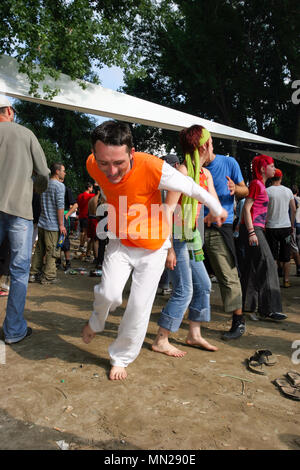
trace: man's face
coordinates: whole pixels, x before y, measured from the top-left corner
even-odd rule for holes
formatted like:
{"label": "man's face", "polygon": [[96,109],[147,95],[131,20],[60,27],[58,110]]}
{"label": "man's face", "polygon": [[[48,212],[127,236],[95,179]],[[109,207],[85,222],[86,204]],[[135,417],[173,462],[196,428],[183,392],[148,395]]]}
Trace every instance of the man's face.
{"label": "man's face", "polygon": [[106,176],[110,182],[115,184],[119,183],[126,174],[130,171],[131,167],[131,163],[134,153],[135,149],[133,147],[129,153],[126,145],[119,146],[107,145],[102,142],[98,140],[94,147],[94,154],[97,164],[99,168]]}
{"label": "man's face", "polygon": [[214,152],[212,138],[210,137],[206,144],[206,159],[204,163],[204,166],[210,165],[208,164],[213,160]]}
{"label": "man's face", "polygon": [[57,170],[57,174],[60,182],[63,182],[65,178],[66,173],[65,168],[62,164],[61,169]]}

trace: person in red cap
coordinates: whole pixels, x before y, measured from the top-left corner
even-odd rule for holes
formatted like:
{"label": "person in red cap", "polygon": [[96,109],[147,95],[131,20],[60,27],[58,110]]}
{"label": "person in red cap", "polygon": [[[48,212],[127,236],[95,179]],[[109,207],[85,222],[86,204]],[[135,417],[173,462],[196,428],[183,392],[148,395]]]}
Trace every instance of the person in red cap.
{"label": "person in red cap", "polygon": [[288,317],[282,312],[282,308],[280,288],[276,265],[265,236],[265,227],[267,216],[269,198],[265,186],[267,180],[274,177],[275,171],[273,158],[265,155],[258,155],[252,161],[252,166],[253,180],[250,182],[249,193],[244,205],[240,230],[240,239],[242,246],[244,255],[240,263],[242,292],[243,296],[243,311],[253,312],[250,318],[258,320],[255,313],[257,311],[261,319],[279,320],[283,320]]}
{"label": "person in red cap", "polygon": [[266,236],[272,253],[275,260],[277,261],[279,269],[279,274],[282,269],[283,279],[283,287],[290,287],[289,276],[291,251],[290,242],[295,220],[296,208],[292,191],[288,188],[282,185],[282,181],[283,175],[281,169],[276,169],[274,175],[271,179],[271,186],[267,188],[269,200],[266,229]]}

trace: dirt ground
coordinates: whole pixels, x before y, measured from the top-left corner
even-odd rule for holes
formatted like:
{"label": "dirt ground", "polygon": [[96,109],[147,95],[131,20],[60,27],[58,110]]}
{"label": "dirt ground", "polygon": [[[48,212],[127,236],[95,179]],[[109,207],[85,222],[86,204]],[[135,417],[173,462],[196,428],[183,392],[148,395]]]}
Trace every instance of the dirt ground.
{"label": "dirt ground", "polygon": [[[292,363],[292,343],[300,338],[300,278],[294,275],[294,265],[291,278],[292,288],[282,290],[284,310],[289,318],[283,323],[247,321],[247,332],[241,339],[225,343],[220,338],[221,332],[230,328],[230,318],[222,310],[218,284],[213,284],[212,301],[212,321],[203,330],[203,335],[220,349],[213,353],[184,345],[188,325],[185,319],[178,333],[172,336],[171,341],[189,353],[183,358],[173,358],[151,351],[151,345],[156,334],[158,314],[168,298],[161,296],[156,297],[148,330],[142,350],[136,361],[128,367],[128,379],[124,382],[113,382],[107,379],[109,370],[108,347],[116,336],[118,325],[128,297],[125,293],[123,306],[109,316],[105,331],[97,336],[88,346],[81,341],[81,331],[91,312],[93,297],[93,287],[100,279],[83,275],[71,275],[58,271],[59,283],[51,286],[29,285],[25,313],[28,323],[33,329],[33,336],[14,346],[5,346],[5,363],[0,365],[0,449],[59,449],[57,441],[66,441],[70,449],[119,450],[155,450],[300,449],[300,403],[284,397],[272,382],[290,370],[300,371],[300,365]],[[245,360],[258,349],[270,349],[279,361],[276,365],[268,368],[266,377],[255,374],[246,369]],[[0,298],[0,321],[2,325],[7,299]],[[90,270],[92,265],[73,259],[73,266],[83,266]]]}

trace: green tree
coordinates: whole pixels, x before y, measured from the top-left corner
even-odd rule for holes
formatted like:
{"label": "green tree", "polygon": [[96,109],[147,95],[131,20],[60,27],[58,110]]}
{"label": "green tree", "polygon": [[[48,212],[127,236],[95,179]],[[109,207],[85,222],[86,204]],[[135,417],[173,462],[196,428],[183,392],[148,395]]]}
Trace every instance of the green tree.
{"label": "green tree", "polygon": [[15,103],[15,107],[17,112],[17,121],[21,124],[29,128],[37,135],[46,155],[47,160],[49,167],[54,161],[59,161],[65,164],[67,174],[66,179],[66,184],[73,189],[74,193],[77,194],[83,190],[86,182],[90,179],[85,166],[86,159],[91,150],[91,144],[90,135],[96,124],[94,119],[82,113],[75,112],[42,105],[39,105],[24,101]]}
{"label": "green tree", "polygon": [[[0,53],[14,56],[18,60],[21,72],[26,73],[30,80],[31,88],[30,93],[37,96],[37,85],[47,74],[54,78],[58,78],[60,72],[66,73],[73,79],[83,79],[89,81],[97,82],[97,74],[94,69],[100,68],[104,65],[124,65],[130,41],[128,26],[132,27],[139,12],[146,9],[151,0],[98,0],[5,0],[0,3]],[[45,96],[52,96],[58,91],[44,88]]]}
{"label": "green tree", "polygon": [[[295,0],[246,0],[242,1],[214,0],[207,1],[201,0],[163,0],[152,10],[153,16],[144,21],[136,28],[131,60],[138,63],[132,74],[128,67],[125,77],[124,92],[231,126],[294,144],[299,143],[299,108],[291,102],[291,82],[299,77],[299,37],[297,30],[299,15],[299,2]],[[241,165],[249,175],[249,153],[244,154],[245,143],[235,144],[224,141],[216,141],[216,146],[232,153],[239,159]]]}

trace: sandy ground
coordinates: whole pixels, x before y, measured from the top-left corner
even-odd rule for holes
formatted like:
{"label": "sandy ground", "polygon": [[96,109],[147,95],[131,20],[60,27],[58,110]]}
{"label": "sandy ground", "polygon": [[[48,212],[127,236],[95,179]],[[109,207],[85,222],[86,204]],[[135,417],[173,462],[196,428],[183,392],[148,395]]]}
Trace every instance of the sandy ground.
{"label": "sandy ground", "polygon": [[[247,333],[240,339],[226,343],[220,339],[221,332],[230,328],[230,319],[222,310],[218,285],[213,283],[212,302],[212,321],[203,330],[203,335],[219,348],[218,352],[211,353],[184,345],[188,325],[185,319],[178,333],[172,336],[171,341],[189,353],[183,358],[173,358],[152,352],[151,345],[156,334],[158,314],[168,298],[161,296],[156,297],[146,338],[138,359],[128,367],[128,379],[124,382],[112,382],[107,378],[110,369],[107,348],[116,336],[118,326],[127,298],[125,293],[123,306],[109,316],[105,331],[97,336],[91,344],[85,345],[81,339],[81,331],[91,312],[94,286],[100,279],[82,275],[71,275],[58,271],[60,283],[49,286],[29,284],[25,315],[34,332],[32,336],[16,346],[5,346],[5,363],[0,365],[0,449],[59,449],[57,441],[65,441],[71,449],[123,450],[218,449],[300,449],[300,403],[283,397],[271,381],[293,369],[300,372],[300,365],[292,364],[292,342],[300,339],[300,277],[291,276],[292,288],[282,290],[284,310],[288,315],[288,320],[281,324],[264,321],[257,322],[247,321]],[[278,360],[277,365],[268,368],[266,377],[255,374],[246,369],[245,359],[261,348],[271,350]],[[3,322],[6,300],[0,298],[0,322]],[[93,267],[75,259],[73,266]]]}

